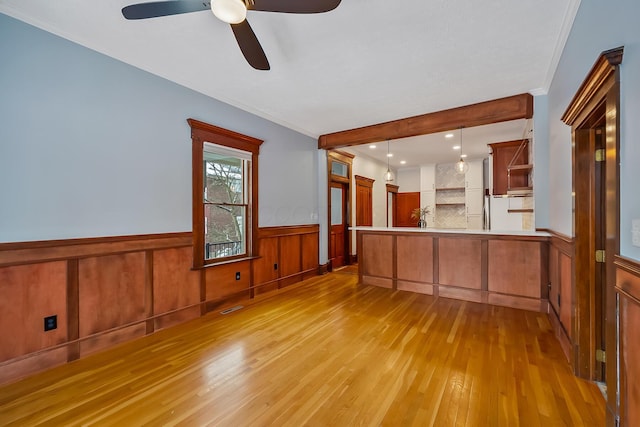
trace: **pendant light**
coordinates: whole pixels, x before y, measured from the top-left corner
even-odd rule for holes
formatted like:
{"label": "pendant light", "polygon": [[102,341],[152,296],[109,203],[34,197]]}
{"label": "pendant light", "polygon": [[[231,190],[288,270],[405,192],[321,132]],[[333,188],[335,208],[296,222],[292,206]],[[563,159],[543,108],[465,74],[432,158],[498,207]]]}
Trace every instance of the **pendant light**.
{"label": "pendant light", "polygon": [[455,164],[455,171],[461,174],[465,174],[468,171],[469,167],[468,163],[465,162],[463,157],[462,138],[462,131],[463,127],[460,127],[460,157],[459,161]]}
{"label": "pendant light", "polygon": [[389,162],[390,155],[389,146],[389,140],[387,140],[387,170],[385,174],[385,181],[388,182],[392,182],[394,179],[393,173],[391,172]]}

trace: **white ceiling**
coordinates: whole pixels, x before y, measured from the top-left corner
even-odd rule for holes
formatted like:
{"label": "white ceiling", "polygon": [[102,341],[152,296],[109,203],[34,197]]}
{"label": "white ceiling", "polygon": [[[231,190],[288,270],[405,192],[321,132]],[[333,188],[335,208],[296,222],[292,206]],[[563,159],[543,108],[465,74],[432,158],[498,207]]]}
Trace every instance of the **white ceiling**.
{"label": "white ceiling", "polygon": [[527,92],[544,93],[547,89],[581,0],[345,0],[332,12],[314,15],[294,15],[249,11],[248,18],[271,64],[271,71],[256,71],[246,63],[228,26],[206,11],[139,21],[126,21],[121,14],[121,8],[140,0],[0,0],[0,12],[4,13],[125,62],[313,137],[324,134]]}
{"label": "white ceiling", "polygon": [[[461,153],[459,148],[462,135],[462,153],[466,155],[466,160],[475,160],[487,158],[491,150],[487,144],[517,140],[532,137],[532,120],[521,119],[489,125],[461,129],[455,129],[450,131],[393,140],[389,142],[389,151],[393,156],[389,158],[389,164],[392,169],[414,168],[426,164],[451,163],[458,161]],[[377,143],[356,146],[340,149],[356,155],[356,157],[364,156],[383,164],[387,164],[387,143],[382,141]],[[447,139],[447,134],[454,135]]]}

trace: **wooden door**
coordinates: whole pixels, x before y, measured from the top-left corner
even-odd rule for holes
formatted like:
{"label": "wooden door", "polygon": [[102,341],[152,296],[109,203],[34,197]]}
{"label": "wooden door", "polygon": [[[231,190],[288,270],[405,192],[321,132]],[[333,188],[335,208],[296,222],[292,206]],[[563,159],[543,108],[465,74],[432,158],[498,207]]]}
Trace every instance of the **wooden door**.
{"label": "wooden door", "polygon": [[420,207],[420,192],[408,192],[406,193],[397,193],[396,198],[394,221],[394,227],[417,227],[417,220],[410,217],[413,210]]}
{"label": "wooden door", "polygon": [[337,268],[346,264],[346,257],[348,253],[348,235],[347,230],[348,224],[347,220],[348,216],[347,209],[347,189],[345,184],[332,181],[330,189],[330,217],[331,221],[330,230],[330,235],[329,256],[332,268]]}
{"label": "wooden door", "polygon": [[372,193],[374,180],[359,176],[355,176],[356,188],[356,226],[373,226],[373,214]]}

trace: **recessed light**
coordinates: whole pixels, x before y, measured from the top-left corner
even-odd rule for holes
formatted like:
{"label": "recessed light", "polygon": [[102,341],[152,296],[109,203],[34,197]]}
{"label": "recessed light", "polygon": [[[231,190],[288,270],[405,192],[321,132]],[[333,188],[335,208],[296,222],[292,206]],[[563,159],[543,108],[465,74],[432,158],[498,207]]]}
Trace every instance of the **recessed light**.
{"label": "recessed light", "polygon": [[389,153],[388,152],[387,157],[393,157],[393,153]]}
{"label": "recessed light", "polygon": [[375,149],[376,147],[376,145],[374,144],[372,144],[370,145],[369,146],[370,149]]}
{"label": "recessed light", "polygon": [[457,150],[459,150],[461,147],[458,145],[456,145],[452,147],[452,149]]}
{"label": "recessed light", "polygon": [[405,160],[403,160],[399,162],[401,163],[399,164],[403,164],[403,165],[407,163]]}
{"label": "recessed light", "polygon": [[460,158],[461,157],[462,158],[466,158],[467,156],[467,154],[461,154]]}
{"label": "recessed light", "polygon": [[445,135],[445,138],[453,138],[454,136],[454,134],[453,133],[449,133]]}

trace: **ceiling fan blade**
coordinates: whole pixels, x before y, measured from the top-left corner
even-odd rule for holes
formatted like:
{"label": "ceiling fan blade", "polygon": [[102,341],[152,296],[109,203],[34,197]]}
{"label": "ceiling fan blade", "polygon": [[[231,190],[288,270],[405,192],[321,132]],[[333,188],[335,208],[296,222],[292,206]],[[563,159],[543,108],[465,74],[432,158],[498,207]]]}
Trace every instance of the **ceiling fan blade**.
{"label": "ceiling fan blade", "polygon": [[172,15],[208,10],[211,10],[210,1],[202,0],[172,0],[170,1],[162,1],[136,4],[124,7],[122,11],[123,16],[129,20],[145,19],[150,18]]}
{"label": "ceiling fan blade", "polygon": [[254,68],[260,70],[269,70],[270,68],[269,63],[263,50],[256,36],[248,22],[245,20],[238,24],[230,24],[240,49],[248,63]]}
{"label": "ceiling fan blade", "polygon": [[254,5],[248,5],[250,10],[273,12],[307,14],[328,12],[334,9],[340,4],[341,0],[259,0],[253,0]]}

